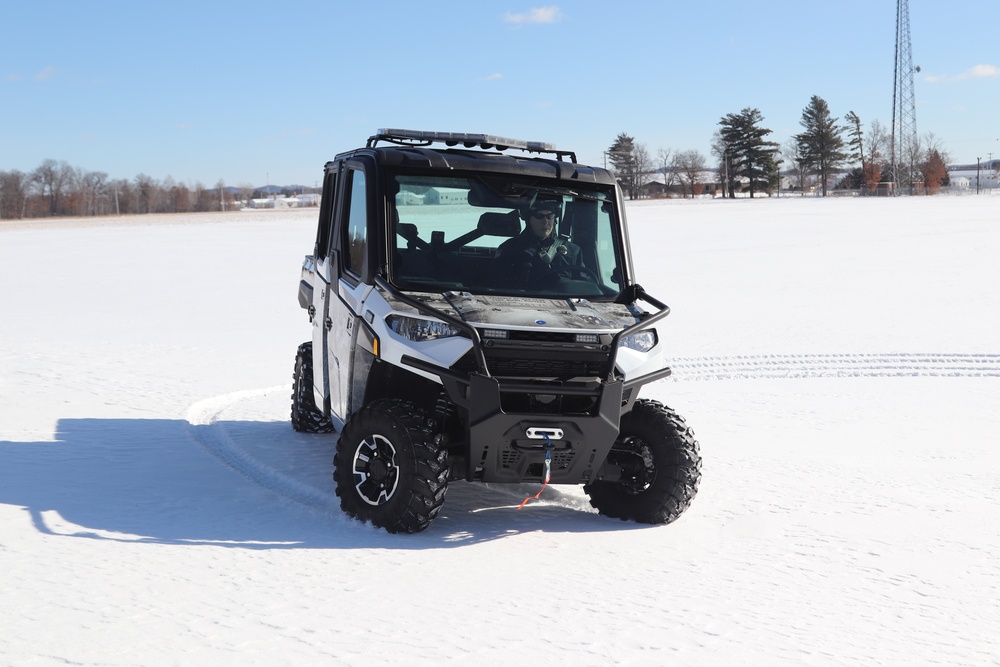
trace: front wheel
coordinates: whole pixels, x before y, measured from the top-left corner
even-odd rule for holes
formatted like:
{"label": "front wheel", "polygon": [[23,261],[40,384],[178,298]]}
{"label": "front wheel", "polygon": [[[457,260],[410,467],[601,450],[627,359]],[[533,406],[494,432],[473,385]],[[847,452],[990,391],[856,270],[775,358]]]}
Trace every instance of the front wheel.
{"label": "front wheel", "polygon": [[681,417],[671,409],[655,401],[639,399],[630,412],[622,416],[620,434],[608,456],[608,462],[622,469],[621,479],[617,481],[597,481],[583,486],[592,504],[601,514],[620,519],[652,524],[666,524],[677,520],[689,506],[696,494],[701,477],[701,459],[698,442]]}
{"label": "front wheel", "polygon": [[401,532],[412,533],[425,529],[441,509],[447,488],[448,472],[447,452],[436,444],[430,427],[432,422],[425,412],[408,401],[385,399],[365,407],[352,417],[345,426],[338,442],[334,462],[334,479],[342,510],[349,515],[393,533]]}

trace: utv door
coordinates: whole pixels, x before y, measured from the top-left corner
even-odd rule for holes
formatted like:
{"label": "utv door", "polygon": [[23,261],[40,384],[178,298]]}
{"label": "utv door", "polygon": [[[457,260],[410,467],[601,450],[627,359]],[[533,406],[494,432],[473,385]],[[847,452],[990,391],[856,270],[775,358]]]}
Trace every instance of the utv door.
{"label": "utv door", "polygon": [[[313,356],[313,383],[315,405],[325,407],[324,413],[331,413],[332,387],[338,386],[335,375],[332,379],[328,369],[329,350],[330,316],[329,302],[336,293],[330,288],[335,276],[333,248],[335,233],[336,202],[339,197],[337,171],[333,169],[327,172],[324,178],[323,197],[321,204],[315,249],[313,255],[313,271],[310,281],[312,298],[310,311],[312,326]],[[339,413],[330,414],[338,431],[342,425]]]}
{"label": "utv door", "polygon": [[364,163],[351,160],[341,172],[340,194],[337,205],[335,230],[330,270],[335,280],[327,306],[327,368],[330,386],[329,390],[331,413],[345,422],[349,416],[350,404],[351,370],[354,366],[352,357],[363,303],[371,289],[370,281],[365,279],[369,274],[369,215],[372,211],[371,200],[372,191],[366,175]]}

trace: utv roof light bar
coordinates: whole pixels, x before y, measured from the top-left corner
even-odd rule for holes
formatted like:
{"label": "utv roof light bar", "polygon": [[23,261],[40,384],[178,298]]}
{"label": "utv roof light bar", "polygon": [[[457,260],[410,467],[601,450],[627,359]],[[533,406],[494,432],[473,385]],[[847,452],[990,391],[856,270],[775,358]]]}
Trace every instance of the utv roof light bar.
{"label": "utv roof light bar", "polygon": [[576,152],[557,149],[554,144],[534,141],[528,141],[485,134],[424,131],[382,128],[377,130],[377,133],[369,138],[367,144],[368,149],[374,147],[379,140],[406,146],[428,146],[434,143],[442,143],[449,147],[460,146],[467,148],[494,149],[501,151],[516,149],[531,153],[545,153],[554,154],[560,160],[567,158],[573,163],[577,163]]}

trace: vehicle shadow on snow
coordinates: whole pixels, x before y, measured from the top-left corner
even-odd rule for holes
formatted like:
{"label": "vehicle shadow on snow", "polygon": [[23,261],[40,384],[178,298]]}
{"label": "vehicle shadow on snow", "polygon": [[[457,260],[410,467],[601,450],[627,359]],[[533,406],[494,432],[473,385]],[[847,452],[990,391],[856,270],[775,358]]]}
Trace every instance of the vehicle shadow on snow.
{"label": "vehicle shadow on snow", "polygon": [[311,436],[294,433],[286,422],[221,422],[198,426],[183,420],[129,419],[60,419],[54,441],[0,441],[0,504],[25,507],[36,530],[49,535],[137,543],[216,546],[253,549],[454,548],[538,531],[560,533],[632,530],[649,528],[606,518],[584,508],[585,500],[552,487],[519,511],[517,507],[526,494],[535,495],[540,485],[519,485],[509,489],[461,482],[451,484],[443,510],[427,530],[417,535],[393,535],[343,516],[330,478],[334,436]]}

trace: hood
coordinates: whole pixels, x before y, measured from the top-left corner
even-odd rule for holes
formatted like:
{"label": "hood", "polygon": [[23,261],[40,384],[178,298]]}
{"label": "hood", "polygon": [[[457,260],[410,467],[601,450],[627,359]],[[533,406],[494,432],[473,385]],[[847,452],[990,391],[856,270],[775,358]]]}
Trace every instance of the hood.
{"label": "hood", "polygon": [[[582,298],[562,299],[548,299],[485,295],[475,295],[465,292],[447,292],[438,294],[407,292],[407,296],[473,325],[562,330],[588,330],[617,331],[638,322],[637,315],[628,306],[605,302],[595,303]],[[392,308],[398,312],[415,312],[408,306],[385,295]]]}

